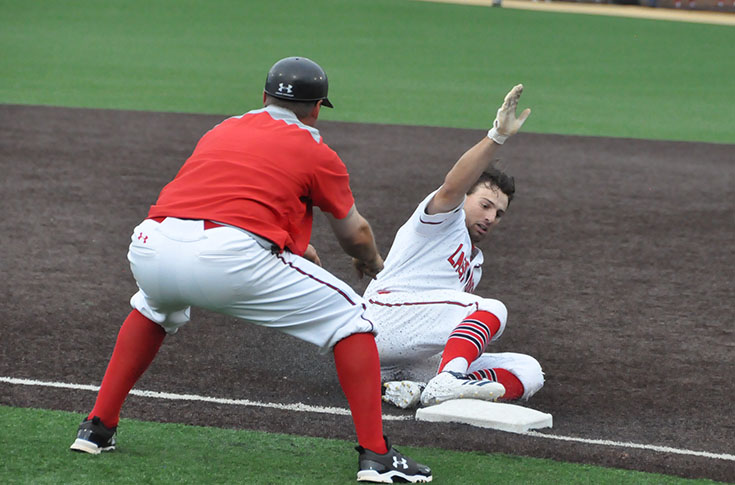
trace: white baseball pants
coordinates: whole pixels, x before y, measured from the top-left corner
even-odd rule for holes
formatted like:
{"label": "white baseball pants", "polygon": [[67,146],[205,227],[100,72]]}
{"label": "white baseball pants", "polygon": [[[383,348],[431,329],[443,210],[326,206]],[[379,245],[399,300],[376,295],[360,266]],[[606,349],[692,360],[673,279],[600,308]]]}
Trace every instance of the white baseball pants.
{"label": "white baseball pants", "polygon": [[174,333],[190,319],[190,307],[194,306],[233,316],[251,323],[274,328],[320,347],[321,353],[326,353],[340,340],[354,333],[375,332],[372,323],[365,318],[363,299],[351,287],[320,267],[301,257],[286,251],[274,255],[265,240],[238,228],[222,226],[204,230],[204,221],[169,218],[161,222],[146,220],[136,227],[129,247],[128,258],[139,290],[131,299],[131,305],[170,333]]}
{"label": "white baseball pants", "polygon": [[[365,295],[368,302],[367,318],[374,322],[378,331],[376,342],[379,350],[383,380],[407,380],[426,382],[436,374],[444,347],[452,331],[467,317],[475,311],[486,311],[496,316],[501,322],[500,330],[493,336],[492,341],[496,341],[505,330],[507,319],[507,310],[504,304],[498,300],[481,297],[470,293],[447,290],[411,292],[370,293]],[[471,363],[468,372],[492,368],[504,368],[516,375],[524,386],[523,399],[528,399],[543,386],[544,380],[541,366],[535,358],[524,354],[505,352],[501,353],[484,353]]]}

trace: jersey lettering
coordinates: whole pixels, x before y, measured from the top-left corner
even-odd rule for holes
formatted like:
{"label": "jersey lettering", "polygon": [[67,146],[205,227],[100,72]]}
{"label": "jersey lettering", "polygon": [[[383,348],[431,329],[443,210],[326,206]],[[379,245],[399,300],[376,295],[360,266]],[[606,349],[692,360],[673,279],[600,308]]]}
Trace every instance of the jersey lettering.
{"label": "jersey lettering", "polygon": [[469,276],[465,285],[464,290],[464,291],[468,293],[472,293],[474,290],[475,286],[474,282],[473,273],[474,272],[470,271]]}
{"label": "jersey lettering", "polygon": [[453,267],[457,266],[453,258],[457,255],[462,248],[464,244],[460,244],[453,254],[448,258],[448,260]]}
{"label": "jersey lettering", "polygon": [[448,259],[448,261],[452,266],[458,274],[460,281],[463,281],[464,277],[469,276],[468,270],[470,266],[470,260],[465,255],[464,251],[462,251],[463,245],[464,244],[460,244],[457,249]]}

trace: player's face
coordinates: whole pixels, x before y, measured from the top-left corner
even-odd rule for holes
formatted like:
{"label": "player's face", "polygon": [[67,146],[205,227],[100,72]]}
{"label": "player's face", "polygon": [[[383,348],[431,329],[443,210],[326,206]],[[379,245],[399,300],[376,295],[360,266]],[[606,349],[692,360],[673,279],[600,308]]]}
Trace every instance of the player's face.
{"label": "player's face", "polygon": [[464,206],[466,216],[465,220],[472,242],[476,244],[483,240],[486,236],[500,221],[508,206],[508,196],[495,186],[489,186],[484,184],[477,187],[475,191],[471,194],[467,195]]}

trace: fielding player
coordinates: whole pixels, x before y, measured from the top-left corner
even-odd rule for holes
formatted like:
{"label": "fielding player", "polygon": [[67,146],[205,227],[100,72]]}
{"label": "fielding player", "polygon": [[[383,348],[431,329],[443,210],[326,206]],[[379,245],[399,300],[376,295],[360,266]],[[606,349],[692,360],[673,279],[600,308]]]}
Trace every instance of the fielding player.
{"label": "fielding player", "polygon": [[290,57],[274,63],[267,76],[262,108],[224,120],[205,134],[173,180],[165,186],[143,222],[133,230],[128,256],[139,291],[130,299],[133,309],[123,324],[92,411],[80,426],[71,450],[93,453],[115,449],[115,435],[121,408],[128,393],[153,360],[166,335],[174,333],[189,321],[191,305],[225,314],[256,324],[273,328],[319,346],[322,352],[333,352],[338,377],[350,407],[359,443],[358,480],[391,483],[393,479],[414,482],[432,480],[431,470],[398,453],[383,436],[381,404],[380,365],[371,322],[364,317],[365,303],[349,286],[320,267],[314,250],[309,244],[312,227],[312,205],[320,208],[329,219],[333,232],[361,274],[373,277],[384,267],[369,224],[356,210],[347,171],[339,156],[325,144],[315,126],[321,107],[333,107],[327,97],[329,81],[319,65],[304,57]]}
{"label": "fielding player", "polygon": [[483,255],[478,245],[501,220],[515,192],[514,179],[490,165],[495,151],[509,137],[518,132],[530,113],[528,108],[517,117],[516,108],[524,86],[518,84],[507,95],[487,136],[463,154],[446,176],[443,184],[423,200],[409,219],[398,231],[382,271],[367,287],[364,296],[368,303],[367,317],[378,327],[377,341],[385,384],[384,399],[400,407],[411,407],[420,401],[424,406],[462,397],[488,400],[505,399],[527,399],[543,386],[543,375],[540,365],[532,356],[514,353],[484,353],[488,344],[502,335],[507,319],[507,310],[503,302],[471,294],[481,279]]}

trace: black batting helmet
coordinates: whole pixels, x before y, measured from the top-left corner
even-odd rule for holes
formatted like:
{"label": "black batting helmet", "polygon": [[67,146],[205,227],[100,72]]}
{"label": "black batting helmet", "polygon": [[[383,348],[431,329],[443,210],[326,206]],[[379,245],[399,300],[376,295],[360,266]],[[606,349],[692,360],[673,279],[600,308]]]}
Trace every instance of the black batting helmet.
{"label": "black batting helmet", "polygon": [[265,92],[271,96],[282,99],[296,101],[315,101],[322,100],[322,105],[333,109],[332,103],[327,99],[328,89],[328,80],[325,72],[316,62],[304,57],[289,57],[280,60],[274,64],[268,72],[265,84]]}

